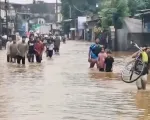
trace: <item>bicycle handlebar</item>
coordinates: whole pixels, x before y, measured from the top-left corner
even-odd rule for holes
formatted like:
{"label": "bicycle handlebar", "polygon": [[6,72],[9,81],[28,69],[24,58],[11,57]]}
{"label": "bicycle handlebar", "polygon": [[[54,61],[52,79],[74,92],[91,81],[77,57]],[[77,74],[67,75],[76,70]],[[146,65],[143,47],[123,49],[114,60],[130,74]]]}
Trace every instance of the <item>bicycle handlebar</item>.
{"label": "bicycle handlebar", "polygon": [[132,41],[129,43],[133,45],[141,51],[143,50],[137,45],[137,44]]}

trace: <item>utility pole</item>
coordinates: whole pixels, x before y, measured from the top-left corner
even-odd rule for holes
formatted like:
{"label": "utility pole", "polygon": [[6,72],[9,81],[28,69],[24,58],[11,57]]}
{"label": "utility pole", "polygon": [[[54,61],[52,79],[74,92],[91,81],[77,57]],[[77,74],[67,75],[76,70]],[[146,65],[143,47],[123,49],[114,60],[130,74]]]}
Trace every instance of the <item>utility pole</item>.
{"label": "utility pole", "polygon": [[[2,5],[1,0],[0,1],[0,35],[2,35],[2,24],[1,11],[1,6],[2,8],[1,3]],[[2,40],[0,38],[0,50],[2,50]]]}
{"label": "utility pole", "polygon": [[71,20],[72,18],[72,8],[69,4],[69,16]]}
{"label": "utility pole", "polygon": [[6,28],[7,40],[8,42],[8,37],[9,33],[8,28],[8,2],[9,1],[5,0],[5,6],[6,18]]}
{"label": "utility pole", "polygon": [[58,20],[58,0],[56,0],[56,23]]}
{"label": "utility pole", "polygon": [[1,4],[2,6],[1,0],[0,1],[0,35],[2,35],[2,25],[1,12],[1,6],[2,8]]}

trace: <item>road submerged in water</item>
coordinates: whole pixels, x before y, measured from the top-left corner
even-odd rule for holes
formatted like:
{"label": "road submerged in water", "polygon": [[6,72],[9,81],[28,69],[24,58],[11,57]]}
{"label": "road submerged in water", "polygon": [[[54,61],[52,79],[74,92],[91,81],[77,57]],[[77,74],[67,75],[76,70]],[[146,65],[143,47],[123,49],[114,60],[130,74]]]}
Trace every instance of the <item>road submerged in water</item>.
{"label": "road submerged in water", "polygon": [[[61,44],[61,50],[60,55],[54,55],[53,59],[51,60],[45,57],[45,54],[41,64],[34,63],[30,64],[26,61],[27,63],[25,67],[14,64],[8,63],[6,61],[6,55],[5,50],[0,51],[0,69],[1,67],[0,76],[0,120],[150,120],[150,90],[144,91],[137,91],[136,88],[135,83],[131,84],[127,84],[122,82],[119,74],[121,69],[124,65],[124,61],[128,53],[124,53],[122,52],[114,54],[115,58],[114,73],[99,73],[96,69],[90,69],[87,60],[88,48],[91,43],[76,41],[67,41],[67,44]],[[147,88],[150,88],[149,84]]]}

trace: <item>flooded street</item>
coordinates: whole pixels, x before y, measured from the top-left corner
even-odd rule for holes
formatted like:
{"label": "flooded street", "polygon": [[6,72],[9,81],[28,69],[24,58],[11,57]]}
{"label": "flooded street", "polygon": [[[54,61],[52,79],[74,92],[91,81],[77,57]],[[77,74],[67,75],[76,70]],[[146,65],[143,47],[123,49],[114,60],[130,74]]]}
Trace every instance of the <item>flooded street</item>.
{"label": "flooded street", "polygon": [[150,120],[150,85],[147,91],[137,91],[135,83],[131,84],[127,84],[122,82],[119,74],[120,70],[124,63],[123,62],[128,54],[123,53],[115,54],[116,58],[115,59],[116,61],[114,67],[114,74],[104,74],[98,72],[96,68],[91,70],[88,68],[89,66],[87,59],[89,43],[73,41],[68,41],[67,44],[62,44],[61,48],[60,55],[54,55],[53,59],[51,60],[45,57],[45,54],[43,58],[42,64],[28,64],[24,67],[13,64],[7,63],[6,60],[5,50],[0,51],[0,69],[1,67],[0,76],[0,120]]}

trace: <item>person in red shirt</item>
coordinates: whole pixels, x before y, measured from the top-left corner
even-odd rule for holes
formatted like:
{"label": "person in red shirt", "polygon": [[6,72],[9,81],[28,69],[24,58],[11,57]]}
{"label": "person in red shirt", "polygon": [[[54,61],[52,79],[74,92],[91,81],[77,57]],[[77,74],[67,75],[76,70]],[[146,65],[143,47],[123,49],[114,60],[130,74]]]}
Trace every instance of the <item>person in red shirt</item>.
{"label": "person in red shirt", "polygon": [[39,63],[41,63],[42,59],[42,55],[44,50],[44,46],[39,37],[38,36],[36,43],[34,47],[36,57],[36,61]]}

